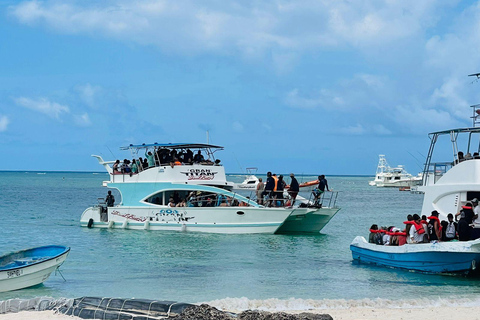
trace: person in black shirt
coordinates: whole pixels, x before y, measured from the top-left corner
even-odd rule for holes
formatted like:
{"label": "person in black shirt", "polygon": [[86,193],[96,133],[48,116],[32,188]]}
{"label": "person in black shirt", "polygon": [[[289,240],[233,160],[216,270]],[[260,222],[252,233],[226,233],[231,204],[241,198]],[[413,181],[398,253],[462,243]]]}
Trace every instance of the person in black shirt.
{"label": "person in black shirt", "polygon": [[271,172],[267,172],[267,178],[264,191],[263,194],[263,196],[268,195],[269,199],[268,206],[271,206],[273,197],[274,195],[275,181],[272,176],[272,174]]}
{"label": "person in black shirt", "polygon": [[295,205],[294,204],[299,191],[299,184],[293,173],[290,174],[291,180],[291,182],[289,187],[288,192],[291,197],[291,206]]}

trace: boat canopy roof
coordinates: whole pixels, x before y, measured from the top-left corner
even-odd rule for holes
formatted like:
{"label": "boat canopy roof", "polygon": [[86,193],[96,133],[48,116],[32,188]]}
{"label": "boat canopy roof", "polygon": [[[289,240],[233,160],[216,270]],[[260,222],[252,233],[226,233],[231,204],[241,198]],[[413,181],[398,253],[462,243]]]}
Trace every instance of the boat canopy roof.
{"label": "boat canopy roof", "polygon": [[429,133],[429,136],[436,135],[448,134],[455,133],[480,133],[480,127],[473,127],[469,128],[458,128],[454,129],[446,130],[435,132]]}
{"label": "boat canopy roof", "polygon": [[190,148],[195,149],[219,149],[223,150],[223,148],[224,147],[215,145],[198,143],[155,143],[157,142],[150,144],[146,144],[144,143],[139,145],[135,145],[131,144],[128,146],[122,147],[119,149],[123,150],[134,149],[138,149],[154,147],[160,148],[177,149],[186,149]]}

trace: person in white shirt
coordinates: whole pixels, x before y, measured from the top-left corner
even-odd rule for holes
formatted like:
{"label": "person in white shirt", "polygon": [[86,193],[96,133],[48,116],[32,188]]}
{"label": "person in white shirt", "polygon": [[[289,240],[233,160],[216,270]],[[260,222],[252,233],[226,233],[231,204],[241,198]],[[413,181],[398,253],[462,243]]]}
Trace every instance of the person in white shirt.
{"label": "person in white shirt", "polygon": [[[413,220],[416,224],[411,227],[409,233],[410,243],[421,243],[423,242],[425,230],[421,224],[420,220],[420,216],[418,214],[414,214],[413,216]],[[420,226],[418,232],[416,225],[419,225]]]}

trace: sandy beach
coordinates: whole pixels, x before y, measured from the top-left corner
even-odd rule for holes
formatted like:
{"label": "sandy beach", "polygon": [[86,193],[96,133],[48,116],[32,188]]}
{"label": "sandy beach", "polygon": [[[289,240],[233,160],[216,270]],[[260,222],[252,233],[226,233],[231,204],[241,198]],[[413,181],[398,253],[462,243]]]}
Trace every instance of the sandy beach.
{"label": "sandy beach", "polygon": [[[361,308],[357,307],[348,309],[331,309],[308,311],[314,313],[323,313],[330,314],[336,320],[382,320],[386,319],[393,320],[408,320],[421,318],[424,319],[449,320],[461,320],[465,319],[472,320],[480,320],[480,307],[446,307],[424,308],[396,308],[392,309],[382,308]],[[0,320],[66,320],[79,319],[81,318],[68,316],[60,314],[56,314],[52,311],[22,311],[24,312],[4,314],[0,315]],[[291,313],[300,313],[306,311],[288,312]]]}

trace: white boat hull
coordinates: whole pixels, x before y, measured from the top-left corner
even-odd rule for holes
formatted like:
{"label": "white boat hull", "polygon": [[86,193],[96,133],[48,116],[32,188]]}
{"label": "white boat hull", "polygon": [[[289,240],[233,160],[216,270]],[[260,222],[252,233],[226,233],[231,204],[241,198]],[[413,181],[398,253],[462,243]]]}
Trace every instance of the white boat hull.
{"label": "white boat hull", "polygon": [[273,234],[282,224],[294,209],[284,208],[229,207],[183,207],[175,208],[121,207],[108,208],[108,221],[100,220],[100,207],[91,207],[84,211],[81,218],[81,226],[88,227],[144,230],[161,231],[177,231],[236,234],[253,233],[264,233]]}
{"label": "white boat hull", "polygon": [[297,208],[290,215],[276,232],[278,234],[315,234],[319,233],[330,220],[341,208],[321,208],[317,209],[307,208]]}

